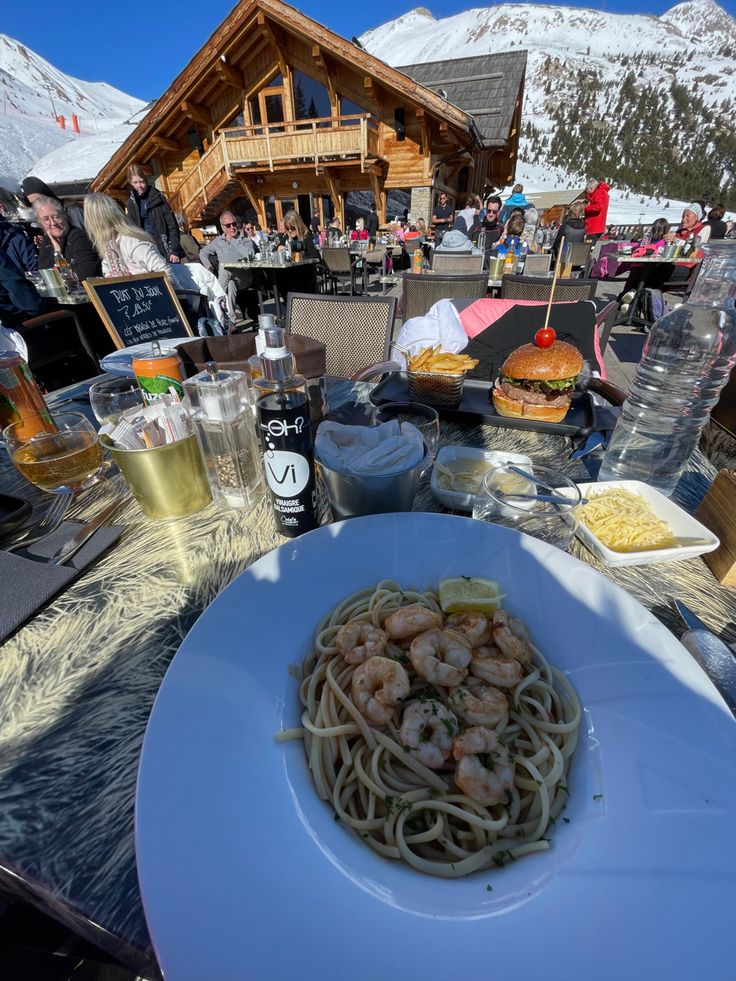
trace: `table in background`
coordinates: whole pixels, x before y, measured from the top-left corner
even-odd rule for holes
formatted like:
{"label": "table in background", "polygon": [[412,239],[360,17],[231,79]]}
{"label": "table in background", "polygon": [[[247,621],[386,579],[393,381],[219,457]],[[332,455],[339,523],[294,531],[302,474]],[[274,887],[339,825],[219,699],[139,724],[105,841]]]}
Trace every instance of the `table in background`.
{"label": "table in background", "polygon": [[[641,267],[642,273],[637,284],[625,318],[616,323],[627,326],[651,326],[651,322],[643,315],[642,306],[643,294],[648,285],[651,273],[657,268],[666,265],[693,268],[699,266],[702,260],[688,258],[666,258],[662,256],[617,256],[616,259],[621,261],[621,266],[629,265]],[[682,280],[682,286],[686,285],[689,280]]]}
{"label": "table in background", "polygon": [[[317,269],[322,260],[306,258],[296,262],[280,263],[268,260],[232,263],[224,263],[225,268],[232,271],[252,273],[254,277],[253,288],[258,291],[261,313],[265,312],[262,296],[262,290],[258,288],[258,278],[265,280],[268,288],[273,294],[275,305],[277,323],[284,325],[284,312],[281,300],[281,292],[285,296],[290,292],[316,292]],[[294,291],[293,279],[307,279],[306,270],[310,270],[311,278]]]}
{"label": "table in background", "polygon": [[[134,853],[134,807],[138,761],[148,716],[167,667],[189,629],[210,602],[246,567],[284,540],[275,531],[268,499],[249,511],[219,510],[212,505],[190,517],[169,523],[145,520],[135,503],[129,502],[114,519],[127,529],[113,549],[0,647],[0,889],[34,904],[143,974],[153,976],[156,966],[140,900]],[[700,558],[676,564],[606,570],[578,542],[571,551],[609,576],[672,627],[681,629],[669,603],[677,595],[731,641],[736,640],[736,593],[719,586]],[[569,461],[570,441],[565,437],[481,425],[464,427],[443,423],[440,441],[527,453],[538,463],[557,467],[580,481],[590,479],[583,463]],[[693,511],[715,473],[704,458],[698,455],[676,490],[676,500]],[[371,385],[329,380],[328,395],[332,408],[348,400],[368,401]],[[86,492],[70,511],[73,518],[89,518],[111,497],[112,489],[104,483]],[[32,491],[4,457],[0,455],[0,490],[31,496]],[[425,477],[413,509],[441,511]],[[75,390],[55,394],[55,401],[70,397]]]}

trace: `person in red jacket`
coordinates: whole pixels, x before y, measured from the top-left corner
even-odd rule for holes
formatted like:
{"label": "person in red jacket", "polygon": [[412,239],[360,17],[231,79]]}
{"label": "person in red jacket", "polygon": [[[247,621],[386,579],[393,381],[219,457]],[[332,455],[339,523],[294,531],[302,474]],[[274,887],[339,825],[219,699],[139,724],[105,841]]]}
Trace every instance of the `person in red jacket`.
{"label": "person in red jacket", "polygon": [[610,187],[606,182],[590,179],[586,186],[586,195],[587,203],[584,210],[586,236],[588,240],[597,241],[605,231],[609,202],[609,195]]}

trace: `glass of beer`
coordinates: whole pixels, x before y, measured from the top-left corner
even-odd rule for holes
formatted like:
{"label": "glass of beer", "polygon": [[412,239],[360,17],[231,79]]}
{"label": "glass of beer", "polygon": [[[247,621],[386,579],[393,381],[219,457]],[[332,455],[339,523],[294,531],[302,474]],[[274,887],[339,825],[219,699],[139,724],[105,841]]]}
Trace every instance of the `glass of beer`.
{"label": "glass of beer", "polygon": [[13,463],[23,476],[36,486],[49,493],[80,492],[97,481],[104,461],[103,450],[97,439],[97,433],[89,421],[80,413],[69,412],[55,415],[51,424],[41,416],[33,421],[33,436],[24,435],[23,423],[12,423],[3,432],[6,447]]}

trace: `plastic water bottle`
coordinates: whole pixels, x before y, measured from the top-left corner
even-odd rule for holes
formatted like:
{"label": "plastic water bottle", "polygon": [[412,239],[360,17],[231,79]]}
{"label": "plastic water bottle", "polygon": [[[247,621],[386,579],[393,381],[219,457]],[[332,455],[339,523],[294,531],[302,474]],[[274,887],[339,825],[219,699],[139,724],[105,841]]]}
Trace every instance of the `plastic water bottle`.
{"label": "plastic water bottle", "polygon": [[736,250],[726,244],[708,243],[703,246],[705,258],[688,302],[665,315],[653,325],[620,417],[601,465],[599,480],[632,479],[644,481],[667,495],[671,494],[697,445],[700,434],[736,362]]}

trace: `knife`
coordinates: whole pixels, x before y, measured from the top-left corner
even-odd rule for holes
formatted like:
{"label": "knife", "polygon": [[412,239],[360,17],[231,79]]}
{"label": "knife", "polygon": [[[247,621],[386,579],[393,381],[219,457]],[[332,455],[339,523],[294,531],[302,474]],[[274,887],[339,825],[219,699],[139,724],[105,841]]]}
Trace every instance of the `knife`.
{"label": "knife", "polygon": [[689,629],[681,636],[680,641],[683,645],[704,670],[725,701],[732,713],[736,716],[736,657],[731,649],[719,638],[681,601],[675,600],[675,606],[683,621]]}
{"label": "knife", "polygon": [[49,562],[55,565],[62,565],[74,556],[77,552],[88,540],[128,499],[126,495],[117,498],[94,517],[91,521],[84,525],[68,540],[60,548],[51,558]]}

